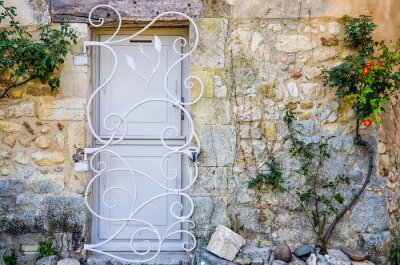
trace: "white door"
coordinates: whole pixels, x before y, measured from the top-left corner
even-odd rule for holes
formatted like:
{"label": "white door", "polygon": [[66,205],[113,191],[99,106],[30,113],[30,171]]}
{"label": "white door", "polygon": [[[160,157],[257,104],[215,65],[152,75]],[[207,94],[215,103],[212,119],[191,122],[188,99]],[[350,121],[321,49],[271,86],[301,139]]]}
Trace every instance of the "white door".
{"label": "white door", "polygon": [[[123,131],[127,128],[124,140],[118,144],[107,148],[113,152],[103,152],[98,158],[111,168],[125,168],[125,162],[135,172],[123,171],[112,171],[101,177],[97,187],[97,204],[100,215],[115,219],[128,217],[132,212],[136,212],[133,218],[151,223],[163,235],[166,231],[177,220],[171,214],[181,215],[179,207],[173,207],[174,203],[179,202],[183,198],[176,196],[163,196],[148,203],[142,208],[138,208],[152,198],[166,191],[145,175],[150,176],[160,183],[170,188],[180,188],[182,184],[182,155],[171,155],[161,164],[162,157],[169,151],[161,143],[160,137],[163,130],[170,125],[178,129],[178,137],[175,137],[176,132],[169,130],[164,134],[169,145],[182,145],[185,139],[182,127],[181,110],[172,104],[164,102],[148,102],[130,111],[135,104],[149,98],[168,98],[164,85],[164,76],[167,71],[180,57],[173,49],[173,44],[178,36],[158,36],[162,46],[161,53],[154,47],[155,36],[143,36],[137,38],[111,45],[116,53],[118,60],[117,70],[113,78],[105,88],[100,92],[98,101],[97,130],[102,139],[109,140],[113,133],[108,127],[118,124],[118,118],[112,115],[108,117],[111,112],[120,115],[126,114],[127,125],[116,132],[115,139],[122,135]],[[147,246],[144,241],[157,241],[158,235],[146,229],[144,223],[136,221],[131,221],[124,226],[125,221],[112,221],[98,220],[95,241],[100,242],[112,237],[112,241],[101,248],[110,251],[132,251],[131,245],[137,250],[145,250]],[[103,82],[111,73],[114,63],[110,52],[106,49],[100,49],[98,61],[98,69],[99,81]],[[181,65],[179,64],[171,70],[167,81],[169,91],[176,99],[181,99]],[[181,250],[183,238],[180,232],[170,236],[161,249],[166,251]],[[102,35],[99,40],[104,41],[111,36]],[[181,223],[173,228],[179,231]],[[158,70],[153,72],[159,62]],[[116,189],[111,187],[122,187]]]}

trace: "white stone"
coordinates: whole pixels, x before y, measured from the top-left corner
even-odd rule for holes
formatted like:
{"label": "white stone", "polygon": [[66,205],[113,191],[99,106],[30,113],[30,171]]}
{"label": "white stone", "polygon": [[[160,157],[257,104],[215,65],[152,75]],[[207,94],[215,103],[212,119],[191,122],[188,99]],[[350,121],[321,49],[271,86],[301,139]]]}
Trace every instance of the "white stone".
{"label": "white stone", "polygon": [[45,149],[49,148],[51,141],[45,136],[39,136],[35,141],[35,145],[39,148]]}
{"label": "white stone", "polygon": [[[30,25],[39,25],[47,24],[51,22],[51,18],[49,12],[46,11],[49,10],[46,1],[40,2],[40,4],[36,3],[34,5],[28,1],[16,1],[10,0],[12,1],[6,1],[7,6],[13,6],[17,8],[17,13],[18,15],[16,19],[19,22],[23,25],[29,26]],[[8,20],[4,20],[0,25],[3,26]]]}
{"label": "white stone", "polygon": [[35,163],[39,165],[40,166],[48,166],[55,165],[63,163],[65,159],[64,155],[60,152],[46,152],[38,151],[33,153],[32,152],[31,156]]}
{"label": "white stone", "polygon": [[65,143],[64,136],[62,133],[57,133],[56,136],[56,141],[59,149],[62,149],[64,146],[64,141]]}
{"label": "white stone", "polygon": [[25,165],[28,164],[28,159],[29,161],[28,155],[24,152],[20,152],[16,153],[16,154],[14,158],[14,161],[18,162],[17,163]]}
{"label": "white stone", "polygon": [[41,129],[40,132],[44,134],[46,134],[50,131],[50,127],[48,125],[44,125]]}
{"label": "white stone", "polygon": [[66,258],[68,259],[63,259],[57,262],[57,265],[80,265],[80,262],[78,260],[70,258]]}
{"label": "white stone", "polygon": [[340,23],[336,22],[331,22],[330,24],[329,22],[328,29],[329,33],[336,36],[337,35],[339,35],[341,27]]}
{"label": "white stone", "polygon": [[272,30],[273,32],[277,32],[282,30],[284,28],[280,25],[282,24],[276,23],[272,23],[274,24],[269,24],[267,28],[268,30]]}
{"label": "white stone", "polygon": [[337,114],[334,112],[333,112],[328,116],[327,121],[331,123],[331,122],[335,122],[337,119]]}
{"label": "white stone", "polygon": [[5,121],[0,121],[0,131],[11,133],[20,131],[22,127],[21,126],[21,125],[16,123]]}
{"label": "white stone", "polygon": [[11,174],[9,173],[11,173],[9,169],[5,168],[2,168],[1,173],[3,176],[7,176]]}
{"label": "white stone", "polygon": [[306,264],[309,265],[317,265],[317,258],[315,254],[314,253],[310,255],[307,259]]}
{"label": "white stone", "polygon": [[11,152],[10,152],[6,150],[0,150],[0,160],[10,159],[11,157]]}
{"label": "white stone", "polygon": [[258,103],[257,100],[258,100],[255,96],[251,95],[246,97],[237,98],[236,103],[236,105],[233,110],[236,116],[236,119],[240,121],[253,121],[261,119],[262,115],[262,111],[261,107]]}
{"label": "white stone", "polygon": [[216,88],[215,86],[214,92],[214,96],[218,98],[225,98],[227,95],[227,86],[217,86]]}
{"label": "white stone", "polygon": [[199,21],[198,25],[200,36],[208,36],[206,37],[200,38],[198,48],[194,52],[191,58],[192,66],[202,68],[200,67],[218,68],[223,69],[225,60],[224,53],[225,55],[225,39],[227,34],[227,30],[228,20],[224,18],[204,18]]}
{"label": "white stone", "polygon": [[250,44],[252,36],[252,34],[250,31],[240,28],[238,28],[233,30],[228,41],[229,44],[228,49],[234,54],[235,54],[248,51],[250,48]]}
{"label": "white stone", "polygon": [[315,83],[306,83],[302,84],[302,90],[305,96],[310,100],[314,100],[321,97],[323,92],[323,90],[320,85],[321,84]]}
{"label": "white stone", "polygon": [[315,49],[313,53],[316,62],[324,62],[330,60],[334,58],[338,55],[338,51],[335,49],[323,48],[325,49]]}
{"label": "white stone", "polygon": [[35,103],[31,102],[27,101],[28,102],[21,102],[21,103],[9,106],[8,111],[8,117],[13,118],[25,116],[32,117],[35,115],[34,104]]}
{"label": "white stone", "polygon": [[298,88],[296,84],[297,83],[291,82],[287,84],[287,88],[289,93],[292,97],[297,97],[299,94]]}
{"label": "white stone", "polygon": [[32,141],[35,140],[35,136],[28,134],[30,135],[26,134],[21,134],[18,138],[20,144],[24,147],[29,147]]}
{"label": "white stone", "polygon": [[259,45],[263,39],[263,37],[260,33],[256,32],[254,32],[252,36],[251,49],[252,52],[256,51],[259,46]]}
{"label": "white stone", "polygon": [[65,99],[55,100],[51,102],[47,103],[43,103],[39,105],[38,110],[38,115],[39,119],[44,120],[84,120],[85,116],[85,98],[69,98]]}
{"label": "white stone", "polygon": [[7,145],[12,148],[15,146],[16,140],[15,136],[13,135],[9,135],[3,138],[3,143]]}
{"label": "white stone", "polygon": [[307,51],[312,49],[316,47],[316,43],[309,38],[308,36],[300,35],[281,35],[277,37],[277,42],[275,46],[276,50],[285,52],[290,53],[294,53],[302,51]]}
{"label": "white stone", "polygon": [[84,148],[86,143],[86,126],[85,122],[72,122],[68,125],[67,130],[67,142],[70,158],[75,153],[77,148]]}
{"label": "white stone", "polygon": [[232,261],[236,256],[242,246],[246,243],[245,239],[231,230],[224,226],[218,225],[210,240],[208,245],[207,250],[216,255],[227,260]]}

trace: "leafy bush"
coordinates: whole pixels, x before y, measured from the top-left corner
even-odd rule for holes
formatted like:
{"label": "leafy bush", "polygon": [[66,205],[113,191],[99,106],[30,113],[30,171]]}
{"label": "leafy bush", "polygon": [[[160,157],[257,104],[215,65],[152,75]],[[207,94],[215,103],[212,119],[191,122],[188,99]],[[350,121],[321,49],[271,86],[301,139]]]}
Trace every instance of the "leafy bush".
{"label": "leafy bush", "polygon": [[3,256],[3,260],[5,265],[16,265],[17,263],[17,258],[15,254],[13,254],[9,256]]}
{"label": "leafy bush", "polygon": [[38,249],[39,253],[39,257],[44,257],[51,256],[56,254],[56,252],[52,247],[50,242],[42,241],[39,242],[39,247]]}
{"label": "leafy bush", "polygon": [[0,28],[0,74],[8,80],[0,94],[0,98],[5,97],[10,89],[24,84],[35,79],[40,79],[43,83],[47,82],[53,91],[59,87],[60,82],[56,72],[64,61],[63,59],[68,52],[71,44],[76,43],[77,37],[76,31],[71,28],[69,24],[61,23],[60,28],[53,28],[48,25],[41,26],[38,40],[28,32],[27,28],[21,25],[16,19],[17,13],[15,7],[8,7],[4,5],[4,1],[0,0],[0,22],[9,21],[8,27]]}
{"label": "leafy bush", "polygon": [[346,56],[343,63],[324,72],[325,77],[324,85],[337,88],[336,95],[340,98],[344,99],[345,103],[352,107],[355,111],[358,119],[357,129],[360,121],[364,120],[364,126],[370,126],[372,122],[380,122],[379,114],[383,111],[394,91],[400,89],[400,74],[399,70],[400,62],[400,40],[391,49],[385,41],[375,42],[372,35],[377,26],[373,22],[371,16],[361,16],[357,18],[344,17],[343,21],[345,24],[345,33],[344,42],[349,46],[356,49],[356,53]]}
{"label": "leafy bush", "polygon": [[400,263],[400,230],[398,230],[394,239],[393,244],[391,249],[390,258],[391,265],[399,265]]}

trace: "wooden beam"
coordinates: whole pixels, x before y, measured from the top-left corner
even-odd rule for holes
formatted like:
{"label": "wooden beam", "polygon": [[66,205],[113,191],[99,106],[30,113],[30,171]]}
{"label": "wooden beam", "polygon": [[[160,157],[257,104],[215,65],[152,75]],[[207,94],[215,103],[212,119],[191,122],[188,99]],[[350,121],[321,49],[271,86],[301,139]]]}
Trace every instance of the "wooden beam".
{"label": "wooden beam", "polygon": [[[156,16],[166,11],[178,11],[186,14],[193,18],[200,17],[202,13],[203,7],[201,0],[173,0],[169,1],[161,0],[122,0],[124,1],[116,0],[51,0],[51,13],[53,22],[76,22],[83,23],[88,22],[88,14],[92,8],[99,4],[109,4],[119,11],[124,21],[128,21],[132,23],[140,21],[149,21]],[[99,8],[93,14],[93,19],[104,18],[109,21],[115,21],[116,15],[111,9]],[[182,17],[176,17],[172,16],[163,18],[167,21],[186,20]]]}

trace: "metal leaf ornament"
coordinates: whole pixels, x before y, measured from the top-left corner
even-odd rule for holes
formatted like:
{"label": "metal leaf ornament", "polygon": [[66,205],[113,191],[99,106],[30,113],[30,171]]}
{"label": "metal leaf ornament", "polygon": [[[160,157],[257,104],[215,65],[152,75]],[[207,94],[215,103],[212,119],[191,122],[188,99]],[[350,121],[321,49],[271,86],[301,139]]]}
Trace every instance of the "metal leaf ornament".
{"label": "metal leaf ornament", "polygon": [[125,55],[128,66],[134,70],[136,70],[135,64],[133,58],[127,55]]}
{"label": "metal leaf ornament", "polygon": [[161,41],[155,34],[154,37],[155,48],[159,53],[161,50]]}

